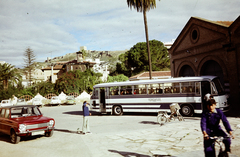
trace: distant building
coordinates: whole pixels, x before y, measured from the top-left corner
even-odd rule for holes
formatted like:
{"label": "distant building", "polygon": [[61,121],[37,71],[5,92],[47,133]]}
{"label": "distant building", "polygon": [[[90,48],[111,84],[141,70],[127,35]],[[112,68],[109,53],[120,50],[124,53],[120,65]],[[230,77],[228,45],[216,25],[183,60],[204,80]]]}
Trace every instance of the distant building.
{"label": "distant building", "polygon": [[[171,71],[152,71],[152,79],[166,79],[171,78]],[[145,72],[141,73],[137,75],[133,76],[129,78],[129,81],[143,80],[147,80],[150,79],[149,72]]]}

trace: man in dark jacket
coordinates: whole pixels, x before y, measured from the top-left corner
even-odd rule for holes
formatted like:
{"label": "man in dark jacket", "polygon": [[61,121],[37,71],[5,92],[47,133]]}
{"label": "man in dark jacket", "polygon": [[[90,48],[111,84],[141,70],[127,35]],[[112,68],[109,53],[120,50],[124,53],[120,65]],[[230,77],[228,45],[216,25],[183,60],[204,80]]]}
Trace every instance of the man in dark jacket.
{"label": "man in dark jacket", "polygon": [[[207,110],[205,111],[203,111],[201,121],[201,127],[204,138],[204,148],[205,156],[208,157],[215,157],[215,155],[214,142],[208,138],[211,137],[216,136],[220,136],[227,137],[227,135],[221,128],[219,124],[221,119],[222,121],[224,126],[231,137],[232,135],[232,130],[230,125],[226,117],[220,109],[216,109],[216,103],[214,99],[212,97],[207,103]],[[231,142],[230,138],[228,138],[223,141],[225,145],[225,150],[226,152],[230,152],[230,146]]]}
{"label": "man in dark jacket", "polygon": [[84,100],[82,108],[83,112],[83,121],[82,132],[83,134],[90,133],[91,133],[90,130],[89,121],[89,117],[91,114],[89,111],[89,106],[88,108],[89,104],[85,101]]}

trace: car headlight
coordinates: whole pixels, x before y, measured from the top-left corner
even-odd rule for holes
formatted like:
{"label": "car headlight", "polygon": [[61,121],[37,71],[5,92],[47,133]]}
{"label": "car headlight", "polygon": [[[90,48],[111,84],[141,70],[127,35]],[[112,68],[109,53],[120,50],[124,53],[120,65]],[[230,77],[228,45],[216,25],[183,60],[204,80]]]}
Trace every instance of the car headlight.
{"label": "car headlight", "polygon": [[24,124],[19,124],[19,129],[20,133],[22,133],[26,132],[26,125]]}
{"label": "car headlight", "polygon": [[54,123],[54,120],[50,120],[48,124],[49,127],[53,127]]}

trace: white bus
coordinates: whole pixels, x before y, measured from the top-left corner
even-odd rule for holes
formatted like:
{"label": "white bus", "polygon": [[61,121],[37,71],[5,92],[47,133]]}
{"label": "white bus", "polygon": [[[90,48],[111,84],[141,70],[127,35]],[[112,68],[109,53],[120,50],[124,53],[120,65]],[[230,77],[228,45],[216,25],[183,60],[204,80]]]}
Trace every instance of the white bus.
{"label": "white bus", "polygon": [[94,86],[93,94],[90,101],[91,106],[91,110],[103,113],[111,113],[117,115],[121,115],[125,112],[152,112],[165,111],[169,112],[170,108],[169,106],[173,103],[177,103],[181,106],[180,113],[185,116],[191,116],[195,113],[202,113],[203,107],[203,99],[205,94],[209,93],[213,95],[217,103],[217,107],[224,111],[226,111],[229,107],[227,100],[228,95],[226,95],[218,77],[214,76],[198,76],[194,77],[184,77],[165,79],[146,80],[134,81],[118,82],[106,83],[98,84]]}

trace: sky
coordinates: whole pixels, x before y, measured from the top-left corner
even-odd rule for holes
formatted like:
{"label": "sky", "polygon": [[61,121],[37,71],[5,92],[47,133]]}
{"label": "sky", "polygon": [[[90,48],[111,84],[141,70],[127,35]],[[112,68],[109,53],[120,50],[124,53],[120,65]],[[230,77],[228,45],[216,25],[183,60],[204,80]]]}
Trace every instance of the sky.
{"label": "sky", "polygon": [[[35,54],[37,62],[44,62],[49,57],[53,57],[62,56],[68,53],[73,53],[79,51],[81,46],[86,46],[87,50],[108,51],[124,50],[129,49],[139,42],[146,42],[143,16],[142,12],[138,12],[134,8],[130,9],[127,4],[127,0],[69,0],[65,1],[61,0],[0,0],[0,61],[4,61],[19,68],[24,66],[23,54],[27,48],[31,48]],[[156,0],[156,8],[147,12],[147,19],[149,36],[149,40],[158,40],[162,42],[169,42],[177,38],[183,28],[191,17],[200,17],[208,20],[217,21],[235,21],[240,14],[240,0]]]}

